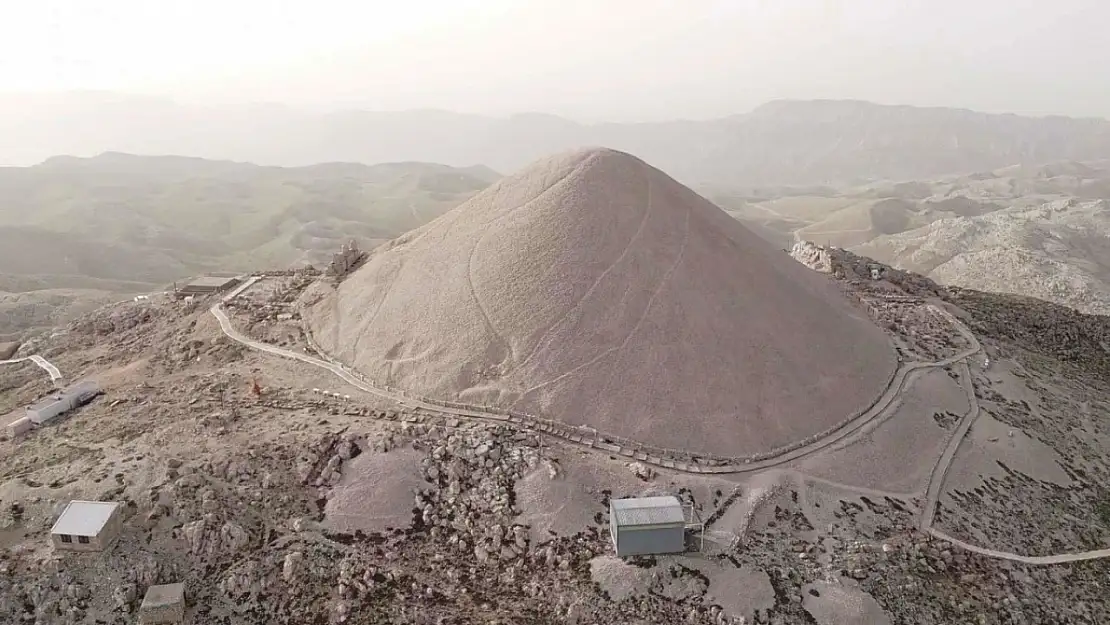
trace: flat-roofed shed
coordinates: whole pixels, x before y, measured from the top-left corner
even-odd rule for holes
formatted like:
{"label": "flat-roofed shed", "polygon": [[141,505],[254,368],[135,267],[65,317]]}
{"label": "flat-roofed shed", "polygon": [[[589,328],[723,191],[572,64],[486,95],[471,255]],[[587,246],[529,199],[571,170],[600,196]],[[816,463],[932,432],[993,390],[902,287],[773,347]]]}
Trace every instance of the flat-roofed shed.
{"label": "flat-roofed shed", "polygon": [[652,497],[614,499],[610,501],[610,530],[616,554],[621,557],[636,555],[679,553],[685,551],[685,533],[687,521],[681,502],[673,495]]}
{"label": "flat-roofed shed", "polygon": [[118,502],[76,501],[69,502],[51,530],[51,539],[56,549],[77,551],[99,551],[109,546],[119,534],[122,522],[120,514],[121,507]]}
{"label": "flat-roofed shed", "polygon": [[147,591],[139,610],[140,624],[145,625],[180,623],[184,620],[185,602],[184,583],[179,583],[151,586]]}
{"label": "flat-roofed shed", "polygon": [[190,281],[181,287],[178,292],[180,294],[204,294],[221,292],[235,286],[239,281],[237,277],[217,276],[201,276]]}

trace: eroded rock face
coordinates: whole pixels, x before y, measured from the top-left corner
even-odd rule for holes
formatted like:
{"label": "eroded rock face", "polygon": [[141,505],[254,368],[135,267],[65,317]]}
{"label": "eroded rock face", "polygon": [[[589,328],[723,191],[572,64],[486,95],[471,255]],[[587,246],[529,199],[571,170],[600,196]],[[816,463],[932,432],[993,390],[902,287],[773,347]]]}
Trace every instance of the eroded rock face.
{"label": "eroded rock face", "polygon": [[832,260],[829,254],[828,250],[808,241],[798,241],[794,245],[790,253],[793,258],[804,265],[812,269],[821,273],[831,273],[833,270]]}
{"label": "eroded rock face", "polygon": [[640,462],[633,462],[626,465],[629,470],[640,479],[644,481],[651,481],[656,475],[656,471],[651,467]]}
{"label": "eroded rock face", "polygon": [[283,579],[288,583],[294,583],[300,575],[304,560],[304,555],[299,552],[292,552],[285,556],[282,572]]}
{"label": "eroded rock face", "polygon": [[250,543],[248,533],[241,527],[229,521],[221,524],[216,514],[210,513],[203,518],[185,524],[182,529],[183,536],[189,547],[190,554],[207,558],[215,558],[219,556],[234,554],[244,549]]}
{"label": "eroded rock face", "polygon": [[332,434],[326,435],[314,445],[304,450],[296,459],[295,471],[298,479],[302,484],[320,487],[335,486],[340,479],[343,463],[359,455],[365,442],[358,436],[349,433],[343,436]]}

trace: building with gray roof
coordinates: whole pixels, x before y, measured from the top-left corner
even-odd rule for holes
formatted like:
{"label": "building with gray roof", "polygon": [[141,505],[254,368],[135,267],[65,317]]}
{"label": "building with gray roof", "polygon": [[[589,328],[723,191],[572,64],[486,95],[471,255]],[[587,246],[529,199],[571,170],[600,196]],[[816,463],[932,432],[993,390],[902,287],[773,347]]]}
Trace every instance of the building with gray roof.
{"label": "building with gray roof", "polygon": [[610,531],[616,554],[620,557],[685,552],[687,519],[682,503],[674,496],[615,499],[610,500]]}
{"label": "building with gray roof", "polygon": [[195,278],[179,288],[175,285],[174,291],[176,297],[198,296],[209,295],[229,290],[240,282],[240,277],[233,276],[207,275]]}
{"label": "building with gray roof", "polygon": [[56,391],[27,407],[25,416],[36,425],[43,425],[61,415],[89,402],[101,392],[99,385],[94,380],[85,380],[63,390]]}

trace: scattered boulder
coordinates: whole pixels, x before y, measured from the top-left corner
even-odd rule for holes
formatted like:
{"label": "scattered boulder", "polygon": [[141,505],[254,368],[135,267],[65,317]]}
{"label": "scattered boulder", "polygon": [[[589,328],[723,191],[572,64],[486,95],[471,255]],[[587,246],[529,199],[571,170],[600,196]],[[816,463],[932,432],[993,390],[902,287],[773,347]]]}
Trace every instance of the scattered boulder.
{"label": "scattered boulder", "polygon": [[18,350],[21,344],[17,342],[0,342],[0,360],[4,360],[12,358]]}

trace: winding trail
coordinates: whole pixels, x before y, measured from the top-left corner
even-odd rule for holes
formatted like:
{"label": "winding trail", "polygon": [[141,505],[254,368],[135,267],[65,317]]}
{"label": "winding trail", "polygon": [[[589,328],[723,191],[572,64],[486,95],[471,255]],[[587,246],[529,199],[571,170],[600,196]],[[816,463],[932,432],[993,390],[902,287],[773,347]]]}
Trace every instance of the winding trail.
{"label": "winding trail", "polygon": [[43,369],[50,377],[55,386],[58,386],[63,379],[62,375],[58,368],[38,354],[20,358],[5,360],[0,360],[0,365],[7,364],[13,364],[23,362],[30,360],[36,365]]}
{"label": "winding trail", "polygon": [[[964,352],[934,363],[906,363],[893,377],[889,386],[877,402],[859,416],[816,441],[766,459],[721,466],[703,466],[678,462],[664,458],[655,458],[642,453],[634,453],[616,446],[590,442],[590,438],[579,436],[570,437],[554,432],[544,432],[578,445],[621,454],[647,464],[694,474],[738,474],[754,472],[782,465],[821,451],[846,439],[882,415],[903,389],[911,372],[922,369],[948,366],[979,351],[979,344],[971,337],[973,346]],[[238,332],[231,323],[222,305],[240,294],[258,280],[253,277],[210,308],[210,312],[217,320],[223,333],[236,342],[255,350],[327,369],[354,387],[374,395],[410,406],[453,416],[531,427],[528,423],[505,414],[455,406],[447,406],[367,384],[338,363],[256,341]]]}
{"label": "winding trail", "polygon": [[1110,549],[1073,553],[1058,554],[1049,556],[1029,556],[980,547],[965,542],[932,528],[925,531],[933,537],[963,549],[983,556],[1031,565],[1054,565],[1098,559],[1110,557]]}
{"label": "winding trail", "polygon": [[[1110,549],[1105,549],[1083,552],[1059,554],[1048,556],[1030,556],[976,546],[956,538],[937,529],[933,525],[936,511],[948,471],[962,442],[981,412],[975,393],[970,368],[966,361],[961,363],[962,373],[966,382],[963,386],[968,398],[970,409],[961,420],[949,442],[933,469],[919,521],[919,528],[929,535],[971,552],[984,556],[1032,565],[1052,565],[1110,557]],[[965,330],[959,323],[956,327]]]}
{"label": "winding trail", "polygon": [[962,386],[967,396],[970,408],[962,418],[949,442],[934,466],[928,485],[926,496],[919,522],[920,529],[927,532],[931,530],[945,478],[961,443],[980,413],[980,407],[974,392],[970,369],[965,361],[961,366],[965,382]]}
{"label": "winding trail", "polygon": [[[507,416],[462,409],[446,407],[426,402],[380,389],[366,384],[340,366],[324,360],[253,340],[234,329],[220,302],[210,307],[210,312],[217,320],[223,333],[231,339],[249,348],[284,358],[298,361],[326,369],[352,386],[368,393],[415,407],[456,416],[503,422],[510,422]],[[229,301],[237,292],[223,297],[223,301]]]}
{"label": "winding trail", "polygon": [[[936,464],[930,477],[919,523],[920,530],[951,545],[983,556],[1031,565],[1052,565],[1110,557],[1110,549],[1042,556],[1029,556],[976,546],[948,535],[933,527],[933,521],[946,476],[960,444],[980,414],[980,410],[967,358],[981,351],[981,345],[972,332],[950,313],[937,304],[928,303],[932,310],[949,321],[972,345],[960,354],[932,363],[913,362],[904,364],[893,378],[887,390],[871,409],[819,440],[773,458],[737,465],[687,469],[673,461],[656,462],[639,454],[633,455],[637,460],[679,471],[704,474],[745,473],[771,468],[820,451],[850,436],[883,414],[902,390],[910,373],[920,369],[944,367],[960,362],[966,382],[964,386],[970,406]],[[510,424],[523,427],[531,426],[507,415],[436,404],[374,387],[362,381],[338,364],[250,339],[235,330],[222,306],[260,280],[263,276],[253,276],[212,306],[209,311],[217,320],[223,333],[231,339],[251,349],[324,368],[354,387],[374,395],[410,406],[453,416]],[[565,441],[590,448],[599,449],[589,442],[560,436]],[[875,495],[896,496],[901,494],[875,491]],[[814,480],[823,483],[854,488],[825,480]],[[814,479],[800,474],[799,478]],[[0,362],[18,362],[26,359]]]}

